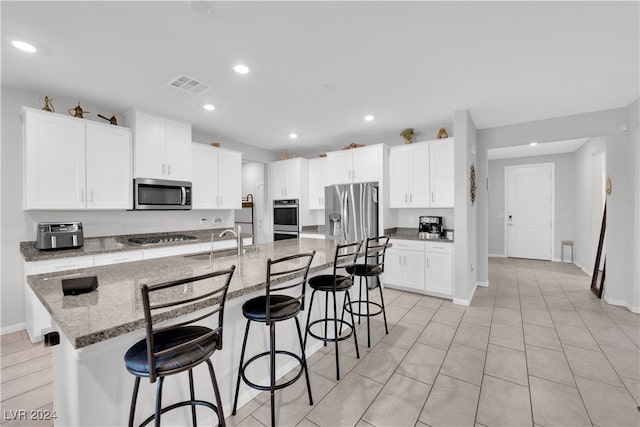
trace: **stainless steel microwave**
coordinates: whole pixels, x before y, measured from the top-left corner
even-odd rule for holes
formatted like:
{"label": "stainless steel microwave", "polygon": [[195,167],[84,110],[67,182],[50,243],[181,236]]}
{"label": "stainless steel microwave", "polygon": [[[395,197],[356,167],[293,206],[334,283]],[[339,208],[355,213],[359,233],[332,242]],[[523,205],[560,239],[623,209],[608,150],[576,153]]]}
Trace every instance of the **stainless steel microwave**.
{"label": "stainless steel microwave", "polygon": [[134,210],[191,210],[192,183],[185,181],[176,181],[144,178],[136,178],[134,181]]}

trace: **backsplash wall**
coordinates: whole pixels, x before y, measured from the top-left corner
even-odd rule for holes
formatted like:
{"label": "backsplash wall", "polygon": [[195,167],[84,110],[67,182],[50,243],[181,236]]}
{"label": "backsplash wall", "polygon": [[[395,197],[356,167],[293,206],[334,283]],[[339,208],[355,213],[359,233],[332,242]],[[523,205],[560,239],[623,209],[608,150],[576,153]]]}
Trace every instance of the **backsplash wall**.
{"label": "backsplash wall", "polygon": [[443,227],[449,229],[454,229],[454,209],[450,208],[446,209],[442,208],[438,209],[431,209],[427,208],[423,209],[416,209],[413,208],[409,209],[396,209],[397,219],[396,227],[401,227],[418,228],[419,216],[427,215],[430,216],[443,216]]}
{"label": "backsplash wall", "polygon": [[80,221],[83,225],[83,232],[85,237],[93,237],[115,235],[121,235],[206,229],[214,227],[209,223],[200,221],[201,217],[213,222],[213,218],[219,218],[222,222],[214,224],[216,228],[234,228],[234,212],[229,210],[193,210],[191,211],[31,211],[25,212],[26,224],[30,241],[36,239],[37,222],[55,222]]}

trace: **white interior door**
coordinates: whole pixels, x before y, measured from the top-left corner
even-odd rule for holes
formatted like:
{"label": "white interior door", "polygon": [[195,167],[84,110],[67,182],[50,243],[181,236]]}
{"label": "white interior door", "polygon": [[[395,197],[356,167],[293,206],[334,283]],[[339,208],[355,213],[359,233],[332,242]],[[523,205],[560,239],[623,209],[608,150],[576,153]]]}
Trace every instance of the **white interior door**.
{"label": "white interior door", "polygon": [[507,256],[512,257],[548,260],[552,260],[553,192],[553,164],[539,164],[535,165],[511,166],[505,168],[506,182],[506,216]]}
{"label": "white interior door", "polygon": [[[599,243],[605,199],[605,155],[603,151],[592,155],[591,162],[591,200],[590,204],[591,210],[591,261],[588,265],[593,266],[595,262],[595,258]],[[602,270],[604,262],[605,256],[601,256],[599,270]],[[607,254],[604,246],[601,254]]]}

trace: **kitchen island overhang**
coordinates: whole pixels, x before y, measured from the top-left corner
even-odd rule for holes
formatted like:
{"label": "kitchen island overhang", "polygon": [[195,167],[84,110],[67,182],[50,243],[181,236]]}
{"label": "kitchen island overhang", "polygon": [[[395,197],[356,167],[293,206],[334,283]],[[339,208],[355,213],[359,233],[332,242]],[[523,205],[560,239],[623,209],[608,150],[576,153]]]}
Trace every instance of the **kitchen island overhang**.
{"label": "kitchen island overhang", "polygon": [[[52,316],[55,329],[61,333],[61,344],[53,348],[54,370],[54,408],[58,417],[54,425],[126,425],[133,378],[125,369],[123,357],[128,347],[144,337],[144,316],[139,295],[139,285],[159,283],[202,274],[236,265],[236,271],[230,285],[225,311],[223,350],[214,355],[213,360],[219,381],[225,415],[229,416],[245,320],[241,308],[244,301],[263,292],[266,278],[266,259],[316,251],[309,276],[332,267],[337,240],[292,239],[256,245],[256,249],[245,254],[214,258],[212,267],[208,260],[184,255],[56,273],[28,276],[27,281],[34,292]],[[99,286],[96,291],[76,296],[63,296],[61,282],[64,277],[80,277],[94,275],[98,278]],[[162,402],[178,401],[189,393],[187,379],[178,376],[167,385]],[[154,387],[142,382],[136,412],[140,417],[153,411]],[[251,333],[247,354],[255,354],[267,348],[268,339],[267,328],[255,328]],[[293,325],[284,325],[278,345],[299,352],[299,345]],[[197,380],[201,374],[196,367],[196,395],[205,400],[213,398],[209,382]],[[170,425],[183,425],[190,422],[190,410],[186,409],[162,420]],[[277,360],[277,377],[282,376],[295,367],[295,363]],[[239,404],[244,404],[258,393],[242,386]],[[265,383],[268,369],[257,366],[253,374],[256,381]],[[306,350],[309,356],[321,347],[321,342],[310,342]],[[313,318],[320,317],[325,308],[319,304],[314,310]],[[216,422],[214,415],[203,413],[203,422]],[[300,320],[305,323],[308,312],[303,311]]]}

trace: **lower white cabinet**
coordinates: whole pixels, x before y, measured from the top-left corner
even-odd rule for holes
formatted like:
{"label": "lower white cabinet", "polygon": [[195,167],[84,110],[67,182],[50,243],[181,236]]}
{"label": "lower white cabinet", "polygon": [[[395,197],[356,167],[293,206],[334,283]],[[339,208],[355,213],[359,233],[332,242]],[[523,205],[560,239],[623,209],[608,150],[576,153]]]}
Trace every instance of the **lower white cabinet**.
{"label": "lower white cabinet", "polygon": [[392,247],[386,252],[384,273],[382,278],[384,285],[447,298],[452,298],[453,292],[453,261],[452,244],[446,242],[442,243],[408,240],[391,239]]}

